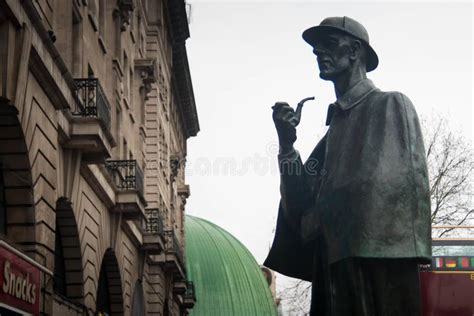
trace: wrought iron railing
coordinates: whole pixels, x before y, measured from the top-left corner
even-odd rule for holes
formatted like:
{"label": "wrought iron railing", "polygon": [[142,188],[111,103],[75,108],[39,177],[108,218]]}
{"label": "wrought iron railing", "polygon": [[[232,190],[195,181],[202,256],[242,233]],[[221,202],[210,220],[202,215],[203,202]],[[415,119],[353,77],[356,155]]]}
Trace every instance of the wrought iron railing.
{"label": "wrought iron railing", "polygon": [[145,210],[146,222],[144,226],[145,233],[162,234],[164,229],[163,222],[159,209],[147,209]]}
{"label": "wrought iron railing", "polygon": [[119,190],[137,190],[143,197],[144,187],[144,179],[142,171],[138,165],[136,160],[109,160],[105,162],[105,166],[109,172],[113,179],[114,183]]}
{"label": "wrought iron railing", "polygon": [[75,79],[76,87],[75,95],[77,100],[76,107],[72,112],[73,115],[87,117],[96,117],[102,120],[104,127],[108,130],[110,130],[111,121],[110,106],[105,94],[98,79],[96,78],[87,78],[85,79]]}
{"label": "wrought iron railing", "polygon": [[178,240],[174,231],[175,230],[166,230],[165,232],[164,230],[165,244],[165,251],[168,253],[174,253],[182,265],[184,264],[184,259],[180,244]]}
{"label": "wrought iron railing", "polygon": [[184,299],[196,300],[195,291],[194,283],[191,281],[186,281],[186,290],[184,294]]}

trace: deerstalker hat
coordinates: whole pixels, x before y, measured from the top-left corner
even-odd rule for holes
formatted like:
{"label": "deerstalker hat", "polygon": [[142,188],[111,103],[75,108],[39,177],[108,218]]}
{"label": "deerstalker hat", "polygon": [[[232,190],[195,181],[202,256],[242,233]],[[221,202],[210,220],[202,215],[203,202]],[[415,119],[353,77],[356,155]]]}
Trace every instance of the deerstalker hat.
{"label": "deerstalker hat", "polygon": [[378,65],[378,57],[376,53],[369,43],[369,36],[367,31],[363,25],[357,21],[349,17],[343,16],[345,17],[329,17],[323,20],[320,25],[309,28],[303,32],[302,36],[305,41],[314,47],[320,38],[331,31],[337,30],[350,35],[362,41],[365,45],[367,49],[367,63],[366,68],[367,72],[374,70]]}

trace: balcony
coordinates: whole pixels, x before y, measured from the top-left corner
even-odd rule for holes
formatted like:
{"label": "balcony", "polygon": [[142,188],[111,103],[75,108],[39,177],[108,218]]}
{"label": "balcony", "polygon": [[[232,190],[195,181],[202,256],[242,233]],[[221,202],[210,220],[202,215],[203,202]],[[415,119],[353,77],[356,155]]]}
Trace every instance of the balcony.
{"label": "balcony", "polygon": [[77,89],[75,94],[78,101],[76,109],[71,113],[75,116],[86,117],[94,117],[98,118],[105,129],[110,130],[111,119],[110,112],[110,106],[100,83],[98,79],[94,78],[89,78],[87,79],[75,79]]}
{"label": "balcony", "polygon": [[175,282],[181,281],[185,280],[185,273],[184,258],[182,250],[179,242],[174,231],[175,230],[164,230],[163,235],[165,244],[164,247],[164,252],[152,258],[156,263],[163,265],[165,270],[172,272],[176,276]]}
{"label": "balcony", "polygon": [[64,147],[81,149],[83,160],[89,163],[101,163],[110,156],[111,147],[115,145],[113,137],[110,131],[111,120],[109,103],[98,79],[93,78],[87,79],[76,79],[75,101],[75,108],[71,109],[70,113],[71,121],[69,131],[69,136]]}
{"label": "balcony", "polygon": [[144,177],[142,171],[138,165],[136,160],[109,160],[104,163],[106,168],[116,189],[116,198],[115,205],[110,211],[123,213],[125,219],[140,219],[145,216],[144,209],[145,211],[146,202],[144,198]]}
{"label": "balcony", "polygon": [[159,209],[145,209],[145,218],[143,222],[143,239],[142,250],[143,250],[150,254],[157,254],[161,253],[164,249],[164,244],[163,235],[164,227],[162,218]]}
{"label": "balcony", "polygon": [[186,290],[183,296],[183,304],[185,308],[189,309],[193,308],[196,302],[195,288],[193,282],[191,281],[186,281]]}

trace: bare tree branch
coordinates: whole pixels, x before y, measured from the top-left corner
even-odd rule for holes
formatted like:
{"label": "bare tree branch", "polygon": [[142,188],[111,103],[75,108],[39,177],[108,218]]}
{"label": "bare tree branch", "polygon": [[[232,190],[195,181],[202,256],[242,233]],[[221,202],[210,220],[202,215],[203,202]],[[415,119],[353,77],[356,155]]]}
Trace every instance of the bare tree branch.
{"label": "bare tree branch", "polygon": [[[448,130],[448,123],[445,118],[438,115],[426,120],[422,120],[422,125],[426,147],[426,151],[430,180],[430,189],[432,209],[431,219],[433,225],[457,226],[462,225],[470,225],[474,221],[473,200],[473,191],[472,182],[473,178],[474,162],[472,148],[468,142],[458,133]],[[437,237],[445,236],[454,230],[450,228],[437,232]]]}
{"label": "bare tree branch", "polygon": [[306,281],[298,280],[292,280],[290,285],[278,292],[278,296],[281,300],[281,304],[285,306],[285,315],[292,316],[309,315],[310,306],[311,298],[311,283]]}

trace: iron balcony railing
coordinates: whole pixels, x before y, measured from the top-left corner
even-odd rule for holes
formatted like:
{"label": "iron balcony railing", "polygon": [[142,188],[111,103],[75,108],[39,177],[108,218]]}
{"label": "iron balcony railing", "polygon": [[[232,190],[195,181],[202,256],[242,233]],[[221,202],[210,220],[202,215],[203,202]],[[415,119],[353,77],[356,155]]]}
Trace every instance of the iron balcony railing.
{"label": "iron balcony railing", "polygon": [[165,244],[165,249],[166,253],[174,253],[178,259],[182,266],[184,264],[184,260],[182,250],[181,252],[181,247],[179,242],[174,231],[175,230],[166,230],[165,232],[164,230]]}
{"label": "iron balcony railing", "polygon": [[109,160],[105,162],[105,166],[108,171],[112,177],[115,185],[119,190],[137,190],[143,197],[144,187],[144,179],[142,171],[138,165],[136,160]]}
{"label": "iron balcony railing", "polygon": [[75,95],[77,100],[76,107],[72,112],[73,115],[87,117],[97,117],[103,122],[104,126],[107,130],[110,130],[111,121],[110,106],[105,94],[98,79],[96,78],[86,78],[84,79],[75,79],[76,87]]}
{"label": "iron balcony railing", "polygon": [[187,299],[195,301],[196,300],[195,291],[194,283],[191,281],[186,281],[186,290],[184,294],[184,299]]}
{"label": "iron balcony railing", "polygon": [[145,210],[146,222],[144,226],[144,229],[146,233],[160,234],[163,234],[164,227],[162,218],[159,209],[147,209]]}

